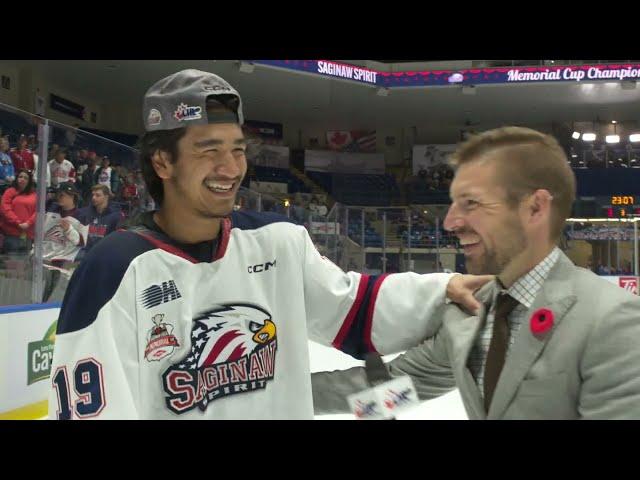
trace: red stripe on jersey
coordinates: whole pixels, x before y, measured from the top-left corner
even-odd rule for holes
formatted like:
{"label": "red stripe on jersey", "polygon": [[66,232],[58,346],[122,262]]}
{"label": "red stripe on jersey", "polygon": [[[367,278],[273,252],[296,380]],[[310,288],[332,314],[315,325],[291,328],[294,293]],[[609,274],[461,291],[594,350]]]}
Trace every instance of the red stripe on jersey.
{"label": "red stripe on jersey", "polygon": [[227,217],[222,219],[221,226],[221,236],[216,253],[215,254],[213,260],[214,261],[218,260],[223,257],[226,251],[229,241],[231,229],[232,227],[230,218]]}
{"label": "red stripe on jersey", "polygon": [[364,342],[370,352],[374,352],[378,353],[374,346],[372,342],[371,335],[372,330],[373,316],[376,302],[379,290],[383,282],[388,276],[388,274],[384,274],[379,276],[373,286],[369,302],[368,309],[366,316],[364,332]]}
{"label": "red stripe on jersey", "polygon": [[340,329],[332,344],[335,348],[340,349],[350,329],[357,314],[364,299],[367,286],[368,285],[369,275],[361,274],[360,280],[355,300]]}

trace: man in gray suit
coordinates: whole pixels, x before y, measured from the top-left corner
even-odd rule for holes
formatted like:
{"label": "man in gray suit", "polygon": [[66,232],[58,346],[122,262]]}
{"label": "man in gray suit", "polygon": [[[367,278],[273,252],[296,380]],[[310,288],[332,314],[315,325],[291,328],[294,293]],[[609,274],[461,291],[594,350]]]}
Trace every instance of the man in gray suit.
{"label": "man in gray suit", "polygon": [[[557,246],[575,197],[575,177],[569,166],[564,152],[553,137],[525,128],[506,127],[483,133],[462,144],[452,157],[457,171],[450,190],[452,203],[444,223],[445,228],[456,234],[464,251],[468,272],[474,274],[497,274],[497,279],[478,290],[475,297],[483,304],[477,316],[470,316],[453,305],[442,306],[442,323],[437,333],[386,365],[392,377],[410,375],[422,400],[434,398],[458,387],[470,419],[640,419],[640,298],[572,263]],[[317,373],[312,376],[315,414],[348,412],[346,396],[369,387],[364,367],[342,371]]]}

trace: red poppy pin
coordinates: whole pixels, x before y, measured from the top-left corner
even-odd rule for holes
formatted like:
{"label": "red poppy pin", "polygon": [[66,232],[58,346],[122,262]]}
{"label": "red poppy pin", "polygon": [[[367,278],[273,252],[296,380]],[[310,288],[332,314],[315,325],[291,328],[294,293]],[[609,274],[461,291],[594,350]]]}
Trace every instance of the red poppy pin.
{"label": "red poppy pin", "polygon": [[552,311],[546,308],[542,308],[535,311],[531,317],[530,322],[530,326],[532,333],[536,336],[541,336],[545,334],[553,327],[554,321],[554,315]]}

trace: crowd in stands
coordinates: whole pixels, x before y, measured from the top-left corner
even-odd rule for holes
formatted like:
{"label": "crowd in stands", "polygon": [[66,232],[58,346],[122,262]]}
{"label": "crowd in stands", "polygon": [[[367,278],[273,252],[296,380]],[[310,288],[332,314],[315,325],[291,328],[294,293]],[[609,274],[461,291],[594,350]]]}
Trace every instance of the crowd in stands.
{"label": "crowd in stands", "polygon": [[619,268],[610,267],[605,265],[598,264],[593,270],[597,275],[608,276],[629,275],[633,275],[633,271],[630,262],[628,262],[624,265]]}
{"label": "crowd in stands", "polygon": [[[98,150],[91,150],[81,143],[76,136],[64,139],[66,146],[53,143],[49,146],[47,160],[42,163],[38,157],[38,144],[34,134],[3,135],[0,129],[0,254],[27,254],[31,249],[34,236],[36,212],[36,186],[40,165],[46,167],[44,174],[47,194],[46,203],[47,221],[56,218],[58,230],[51,238],[64,236],[78,247],[75,261],[79,260],[93,245],[107,234],[115,230],[122,221],[138,212],[155,209],[153,201],[147,192],[141,172],[126,154],[127,162],[111,157]],[[70,260],[68,251],[63,256],[65,260]],[[78,230],[86,229],[85,235],[80,235]],[[11,137],[16,139],[12,146]],[[71,217],[78,222],[70,222]],[[51,259],[55,261],[55,253]]]}

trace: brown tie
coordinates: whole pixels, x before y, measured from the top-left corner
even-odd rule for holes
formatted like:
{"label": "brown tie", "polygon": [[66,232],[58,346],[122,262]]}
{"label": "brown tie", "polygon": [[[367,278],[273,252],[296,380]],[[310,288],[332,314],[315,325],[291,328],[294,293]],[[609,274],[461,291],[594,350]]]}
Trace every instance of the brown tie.
{"label": "brown tie", "polygon": [[519,303],[519,302],[506,293],[502,293],[497,296],[492,336],[490,343],[485,366],[484,385],[484,399],[486,411],[488,412],[496,386],[505,362],[506,354],[509,338],[509,327],[508,316]]}

